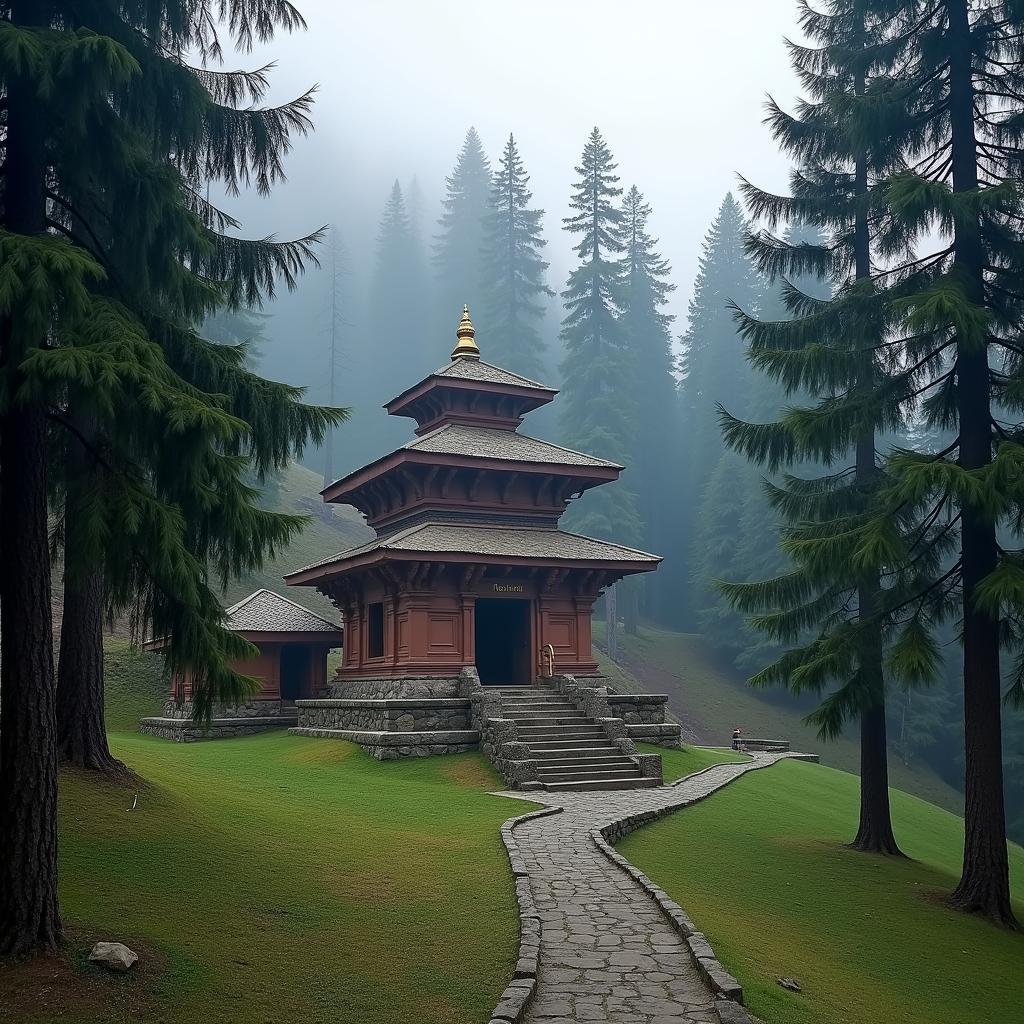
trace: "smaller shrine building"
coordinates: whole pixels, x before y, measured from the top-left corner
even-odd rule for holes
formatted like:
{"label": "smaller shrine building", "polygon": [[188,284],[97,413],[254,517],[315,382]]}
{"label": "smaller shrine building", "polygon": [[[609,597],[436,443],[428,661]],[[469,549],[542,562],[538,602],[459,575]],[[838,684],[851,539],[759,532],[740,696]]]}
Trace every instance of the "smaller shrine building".
{"label": "smaller shrine building", "polygon": [[[337,624],[272,591],[260,589],[225,610],[226,626],[257,648],[254,656],[231,662],[232,669],[259,681],[260,687],[245,704],[233,706],[218,705],[209,726],[201,727],[192,722],[191,682],[187,674],[174,674],[163,716],[142,719],[142,731],[168,738],[183,740],[241,735],[268,729],[291,726],[296,723],[295,701],[323,695],[327,684],[329,651],[343,646],[343,629]],[[144,645],[147,650],[159,651],[164,641],[153,640]]]}
{"label": "smaller shrine building", "polygon": [[518,432],[525,415],[555,399],[556,390],[481,360],[468,310],[464,310],[450,362],[387,403],[387,413],[415,420],[415,437],[400,448],[332,484],[322,492],[326,501],[351,504],[363,513],[376,538],[287,575],[288,585],[315,587],[341,610],[347,634],[342,663],[331,689],[336,697],[378,697],[401,692],[400,680],[434,680],[430,693],[441,695],[445,679],[454,687],[461,669],[474,666],[483,685],[530,685],[552,675],[596,676],[591,637],[591,610],[601,592],[623,576],[655,570],[661,559],[649,553],[560,529],[559,520],[572,500],[594,487],[615,482],[623,466]]}

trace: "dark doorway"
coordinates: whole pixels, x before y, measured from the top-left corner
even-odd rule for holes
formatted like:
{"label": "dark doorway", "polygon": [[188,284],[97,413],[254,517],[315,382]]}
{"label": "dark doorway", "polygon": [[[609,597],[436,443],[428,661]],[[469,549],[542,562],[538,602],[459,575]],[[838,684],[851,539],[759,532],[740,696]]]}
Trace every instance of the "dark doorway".
{"label": "dark doorway", "polygon": [[303,645],[287,645],[281,648],[280,663],[280,692],[282,701],[293,701],[303,699],[311,695],[307,692],[310,680],[311,658],[311,649]]}
{"label": "dark doorway", "polygon": [[530,647],[530,601],[510,599],[477,599],[475,607],[475,637],[476,665],[482,683],[494,685],[529,685],[532,681]]}

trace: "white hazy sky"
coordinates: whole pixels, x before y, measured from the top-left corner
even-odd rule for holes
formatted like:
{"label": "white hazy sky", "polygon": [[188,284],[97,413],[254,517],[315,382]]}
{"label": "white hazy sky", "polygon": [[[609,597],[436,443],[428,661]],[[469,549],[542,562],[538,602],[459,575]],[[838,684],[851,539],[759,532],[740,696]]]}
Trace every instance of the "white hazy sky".
{"label": "white hazy sky", "polygon": [[315,137],[298,142],[288,164],[289,181],[270,200],[242,199],[247,233],[271,231],[289,235],[324,222],[336,222],[355,251],[372,244],[377,219],[392,179],[419,178],[431,217],[468,125],[475,125],[494,163],[510,131],[515,134],[532,181],[536,204],[545,209],[552,288],[562,288],[571,242],[561,229],[576,164],[591,126],[598,124],[617,159],[623,187],[635,182],[654,207],[653,228],[673,266],[678,291],[673,306],[682,319],[690,293],[701,240],[723,196],[739,171],[769,189],[785,187],[786,165],[761,122],[766,92],[789,105],[797,91],[782,39],[796,34],[796,0],[631,0],[519,0],[513,3],[488,0],[393,0],[389,2],[296,0],[310,31],[276,39],[268,49],[245,59],[275,58],[274,101],[318,83]]}

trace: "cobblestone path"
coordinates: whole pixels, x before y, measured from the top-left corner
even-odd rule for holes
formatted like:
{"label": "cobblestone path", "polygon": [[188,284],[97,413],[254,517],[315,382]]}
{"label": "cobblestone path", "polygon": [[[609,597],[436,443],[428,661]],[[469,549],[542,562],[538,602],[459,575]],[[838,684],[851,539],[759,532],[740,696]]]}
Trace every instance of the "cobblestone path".
{"label": "cobblestone path", "polygon": [[685,944],[653,900],[634,879],[601,853],[590,833],[632,814],[649,810],[685,806],[717,790],[744,773],[770,765],[785,755],[757,754],[750,762],[718,766],[676,784],[655,789],[601,792],[516,794],[539,804],[563,808],[563,813],[533,819],[516,826],[514,833],[541,921],[540,965],[536,995],[524,1019],[532,1024],[574,1024],[593,1021],[631,1024],[718,1024],[713,996],[695,969]]}

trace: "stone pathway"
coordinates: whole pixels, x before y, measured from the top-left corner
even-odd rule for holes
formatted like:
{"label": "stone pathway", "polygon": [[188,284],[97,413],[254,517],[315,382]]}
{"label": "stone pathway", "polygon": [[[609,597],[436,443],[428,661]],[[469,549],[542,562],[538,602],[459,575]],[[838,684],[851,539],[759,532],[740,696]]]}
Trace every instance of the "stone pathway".
{"label": "stone pathway", "polygon": [[551,807],[563,807],[563,812],[526,821],[515,827],[514,834],[541,922],[540,962],[536,994],[523,1019],[532,1024],[582,1024],[587,1021],[620,1024],[718,1024],[713,995],[695,968],[685,942],[637,881],[606,857],[595,844],[590,833],[638,812],[685,806],[717,790],[744,773],[770,765],[785,755],[755,754],[750,762],[717,766],[674,785],[655,789],[600,792],[507,794]]}

